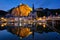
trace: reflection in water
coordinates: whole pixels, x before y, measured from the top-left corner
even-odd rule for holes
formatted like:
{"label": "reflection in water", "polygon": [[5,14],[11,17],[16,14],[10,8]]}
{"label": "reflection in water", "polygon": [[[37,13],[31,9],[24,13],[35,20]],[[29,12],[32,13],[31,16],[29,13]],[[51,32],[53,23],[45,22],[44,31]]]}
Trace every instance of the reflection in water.
{"label": "reflection in water", "polygon": [[19,40],[19,38],[15,35],[14,35],[6,30],[2,30],[1,32],[0,30],[0,40]]}
{"label": "reflection in water", "polygon": [[[4,26],[0,26],[0,31],[1,29],[7,29],[7,31],[17,36],[17,37],[25,39],[24,38],[27,38],[32,35],[34,39],[36,35],[37,36],[36,38],[36,40],[41,39],[40,36],[42,37],[42,40],[46,40],[41,35],[44,35],[46,37],[46,36],[49,37],[50,33],[49,32],[53,33],[52,32],[55,32],[50,28],[50,26],[49,27],[46,25],[46,23],[34,23],[34,24],[27,24],[27,25],[24,23],[25,25],[23,25],[23,23],[22,24],[20,23],[22,26],[18,26],[18,23],[12,23],[11,21],[10,23],[0,23],[0,25],[4,25]],[[56,34],[55,35],[57,35],[58,34],[58,36],[56,37],[55,38],[58,38],[59,40],[60,37],[58,33]],[[50,25],[53,25],[51,24],[51,21],[46,22]],[[55,27],[59,27],[56,24]],[[32,40],[32,37],[30,38]],[[50,39],[47,39],[47,40],[50,40]],[[39,36],[39,38],[37,38]],[[53,40],[55,40],[54,38]],[[58,21],[57,24],[58,24]],[[51,36],[52,36],[52,33]],[[39,33],[41,33],[39,34]],[[59,36],[59,38],[58,37]],[[58,31],[57,32],[58,32]],[[48,35],[49,34],[49,35]],[[37,36],[38,35],[38,36]],[[48,35],[48,36],[47,35]],[[54,36],[54,35],[53,35]],[[53,37],[52,37],[53,38]],[[19,39],[18,39],[19,40]],[[52,39],[51,40],[52,40]]]}
{"label": "reflection in water", "polygon": [[[60,34],[59,34],[56,32],[50,32],[46,33],[44,32],[41,34],[40,34],[36,32],[34,32],[34,40],[60,40]],[[0,31],[0,36],[1,34],[0,39],[1,40],[20,40],[19,37],[13,34],[12,34],[6,30],[2,30],[4,31]],[[29,35],[29,36],[22,39],[23,40],[33,40],[32,37],[32,35]]]}
{"label": "reflection in water", "polygon": [[26,37],[32,33],[31,31],[30,33],[30,28],[22,28],[24,27],[18,28],[19,27],[15,28],[8,28],[8,31],[12,33],[17,35],[18,36],[22,37]]}

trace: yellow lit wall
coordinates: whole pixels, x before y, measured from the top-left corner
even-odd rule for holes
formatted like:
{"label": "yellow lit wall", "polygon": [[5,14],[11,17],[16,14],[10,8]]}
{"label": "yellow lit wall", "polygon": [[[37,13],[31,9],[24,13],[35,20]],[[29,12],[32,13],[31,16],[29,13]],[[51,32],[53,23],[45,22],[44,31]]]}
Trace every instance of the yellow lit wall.
{"label": "yellow lit wall", "polygon": [[32,10],[32,8],[31,8],[27,5],[22,5],[24,4],[20,5],[20,6],[15,8],[12,12],[13,15],[16,16],[28,16],[29,14]]}

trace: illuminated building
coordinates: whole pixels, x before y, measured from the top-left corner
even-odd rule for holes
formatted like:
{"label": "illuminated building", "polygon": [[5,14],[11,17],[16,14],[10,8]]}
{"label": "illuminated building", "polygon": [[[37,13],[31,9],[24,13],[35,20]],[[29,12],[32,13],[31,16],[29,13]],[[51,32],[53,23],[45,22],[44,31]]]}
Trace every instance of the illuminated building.
{"label": "illuminated building", "polygon": [[12,15],[15,16],[28,16],[29,14],[32,10],[33,9],[28,6],[29,5],[22,4],[21,5],[17,7],[12,10]]}
{"label": "illuminated building", "polygon": [[29,15],[30,17],[35,18],[36,18],[37,14],[35,8],[34,10],[34,5],[33,3],[32,11]]}

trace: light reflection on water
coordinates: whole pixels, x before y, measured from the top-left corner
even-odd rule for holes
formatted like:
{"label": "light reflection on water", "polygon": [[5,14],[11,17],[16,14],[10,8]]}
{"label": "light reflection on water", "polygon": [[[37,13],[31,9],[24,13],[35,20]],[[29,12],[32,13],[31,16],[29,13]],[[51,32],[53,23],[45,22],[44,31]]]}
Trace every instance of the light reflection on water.
{"label": "light reflection on water", "polygon": [[[56,32],[49,32],[47,33],[43,32],[42,34],[35,32],[34,33],[34,40],[60,40],[60,34],[59,34]],[[2,30],[1,32],[0,30],[0,40],[20,40],[19,37],[11,33],[6,30]],[[22,39],[23,40],[33,40],[32,37],[32,35],[29,35],[29,36]]]}
{"label": "light reflection on water", "polygon": [[[35,24],[34,25],[27,25],[27,27],[31,26],[31,29],[34,29],[34,27],[33,26],[35,26],[37,30],[34,31],[34,39],[33,38],[32,34],[29,35],[28,37],[25,37],[22,40],[60,40],[60,34],[56,32],[54,32],[50,29],[47,26],[45,27],[42,26],[42,25],[37,25],[37,28]],[[8,25],[11,26],[10,28],[7,25],[6,30],[4,29],[4,30],[0,30],[0,40],[20,40],[20,36],[18,36],[15,34],[15,31],[17,32],[19,28],[17,23],[17,26],[15,25],[16,26],[16,29],[15,28],[14,26],[11,26],[11,24]],[[13,29],[11,33],[11,29]],[[3,26],[1,28],[4,28]],[[13,23],[12,25],[14,25]],[[14,32],[13,30],[15,30]],[[39,32],[37,32],[38,30]],[[17,28],[18,27],[18,29]],[[41,24],[41,23],[40,23]],[[24,27],[25,27],[25,26]],[[17,30],[17,31],[16,30]],[[14,34],[13,34],[14,33]]]}

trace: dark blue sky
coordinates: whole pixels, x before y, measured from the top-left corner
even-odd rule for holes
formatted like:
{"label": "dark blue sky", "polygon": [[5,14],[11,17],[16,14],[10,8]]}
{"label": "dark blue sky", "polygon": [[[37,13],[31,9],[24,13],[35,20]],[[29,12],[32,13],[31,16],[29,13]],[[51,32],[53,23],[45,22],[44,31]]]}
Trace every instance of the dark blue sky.
{"label": "dark blue sky", "polygon": [[5,10],[5,11],[17,6],[18,5],[21,3],[23,3],[29,5],[31,8],[33,3],[34,3],[35,8],[41,7],[44,8],[55,9],[60,8],[60,0],[0,0],[0,10]]}

